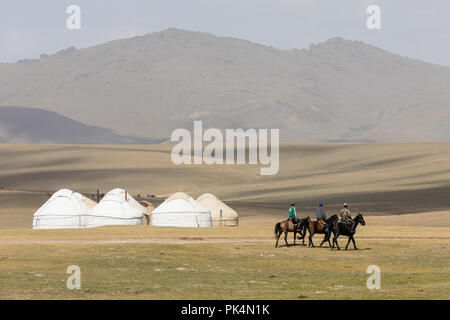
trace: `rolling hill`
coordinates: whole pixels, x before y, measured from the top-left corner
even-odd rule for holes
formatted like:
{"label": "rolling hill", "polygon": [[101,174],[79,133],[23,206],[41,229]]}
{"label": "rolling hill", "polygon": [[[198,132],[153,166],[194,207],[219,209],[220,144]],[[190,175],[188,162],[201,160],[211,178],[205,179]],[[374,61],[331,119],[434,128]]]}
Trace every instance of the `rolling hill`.
{"label": "rolling hill", "polygon": [[[171,145],[0,145],[0,226],[30,226],[33,212],[48,199],[47,194],[63,188],[68,188],[91,196],[98,190],[103,194],[116,187],[125,188],[138,199],[143,197],[157,205],[173,193],[179,191],[186,192],[195,198],[206,192],[213,193],[231,205],[243,217],[285,217],[289,201],[296,201],[299,216],[313,215],[318,202],[324,202],[328,213],[338,212],[344,202],[349,202],[353,213],[360,210],[369,215],[384,215],[439,211],[448,211],[450,207],[450,143],[290,143],[280,145],[280,172],[275,176],[260,176],[259,165],[176,165],[171,162]],[[152,194],[157,195],[156,199],[148,198]]]}
{"label": "rolling hill", "polygon": [[62,143],[71,144],[119,144],[142,143],[151,143],[152,141],[141,138],[126,137],[117,135],[111,130],[87,125],[63,116],[53,112],[35,108],[13,107],[2,107],[0,110],[0,143],[25,143],[58,144]]}

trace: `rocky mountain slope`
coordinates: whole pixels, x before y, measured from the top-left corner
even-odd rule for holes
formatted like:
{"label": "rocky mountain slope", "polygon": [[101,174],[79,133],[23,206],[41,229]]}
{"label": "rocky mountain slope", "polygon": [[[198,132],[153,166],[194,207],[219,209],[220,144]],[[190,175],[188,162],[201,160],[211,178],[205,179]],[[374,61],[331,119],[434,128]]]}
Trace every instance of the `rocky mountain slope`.
{"label": "rocky mountain slope", "polygon": [[148,139],[167,139],[175,128],[193,128],[193,120],[204,120],[204,127],[231,128],[279,128],[282,141],[450,141],[450,68],[426,63],[399,56],[364,43],[335,38],[302,50],[281,50],[237,39],[218,37],[210,34],[173,29],[112,42],[84,49],[69,48],[52,55],[42,55],[40,59],[23,61],[13,64],[0,64],[0,105],[35,107],[55,112],[86,124],[110,129],[119,135],[139,136]]}

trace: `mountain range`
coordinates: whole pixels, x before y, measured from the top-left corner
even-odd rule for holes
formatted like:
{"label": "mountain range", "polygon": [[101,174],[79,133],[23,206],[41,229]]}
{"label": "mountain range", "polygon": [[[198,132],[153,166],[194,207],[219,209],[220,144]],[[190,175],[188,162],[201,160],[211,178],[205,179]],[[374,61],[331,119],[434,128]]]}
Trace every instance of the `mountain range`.
{"label": "mountain range", "polygon": [[[0,64],[0,111],[6,106],[26,107],[14,122],[5,121],[5,108],[0,115],[0,141],[7,142],[18,137],[20,141],[58,143],[72,143],[79,130],[92,129],[84,139],[109,143],[161,141],[169,139],[172,131],[177,128],[193,129],[193,120],[204,120],[203,128],[279,128],[282,141],[450,141],[450,68],[403,57],[362,42],[333,38],[319,44],[313,44],[307,49],[282,50],[238,39],[172,28],[159,32],[127,39],[122,39],[83,49],[68,48],[52,55],[42,55],[39,59],[22,61],[12,64]],[[39,110],[40,120],[48,116],[56,122],[52,132],[45,132],[25,125],[31,109]],[[63,123],[70,120],[79,125],[78,129],[53,138],[66,127]]]}

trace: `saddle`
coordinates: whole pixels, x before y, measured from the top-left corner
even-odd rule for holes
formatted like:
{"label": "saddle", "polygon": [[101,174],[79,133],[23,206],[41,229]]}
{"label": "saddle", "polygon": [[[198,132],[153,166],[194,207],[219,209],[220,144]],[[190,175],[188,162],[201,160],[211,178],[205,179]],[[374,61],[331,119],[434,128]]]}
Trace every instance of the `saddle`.
{"label": "saddle", "polygon": [[327,229],[327,227],[328,227],[326,222],[325,221],[321,219],[318,219],[316,220],[318,224],[318,231],[320,232]]}
{"label": "saddle", "polygon": [[343,223],[348,225],[352,225],[353,223],[354,222],[350,219],[342,219],[337,222],[339,223]]}
{"label": "saddle", "polygon": [[294,227],[298,225],[299,221],[298,219],[288,218],[288,221],[292,223],[294,226]]}

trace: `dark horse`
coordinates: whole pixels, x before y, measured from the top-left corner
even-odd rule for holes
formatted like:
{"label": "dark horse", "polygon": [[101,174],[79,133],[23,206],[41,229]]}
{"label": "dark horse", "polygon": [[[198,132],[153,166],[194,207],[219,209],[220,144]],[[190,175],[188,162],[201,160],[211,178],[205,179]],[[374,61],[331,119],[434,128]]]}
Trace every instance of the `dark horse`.
{"label": "dark horse", "polygon": [[[351,232],[351,226],[343,222],[338,222],[334,224],[333,233],[334,233],[333,244],[332,248],[333,250],[335,243],[339,251],[341,249],[340,248],[337,240],[340,235],[348,236],[349,238],[345,248],[347,251],[350,241],[352,241],[354,246],[354,249],[357,250],[356,244],[354,238],[354,233]],[[360,224],[364,226],[365,222],[362,213],[358,213],[358,215],[353,219],[352,219],[355,224],[354,230],[356,231],[357,226]]]}
{"label": "dark horse", "polygon": [[316,234],[323,234],[325,235],[323,240],[320,245],[320,247],[326,242],[328,242],[330,247],[332,246],[330,240],[331,234],[333,230],[333,226],[338,220],[338,215],[334,215],[326,219],[326,226],[322,226],[317,220],[312,220],[310,221],[308,226],[309,236],[309,242],[308,246],[310,246],[314,247],[314,245],[312,239],[315,233]]}
{"label": "dark horse", "polygon": [[274,234],[275,234],[276,243],[275,247],[278,247],[279,238],[284,231],[285,235],[284,239],[287,247],[289,246],[287,239],[288,232],[294,232],[294,245],[295,247],[297,232],[301,235],[300,239],[302,239],[304,245],[304,239],[306,235],[306,230],[308,223],[309,225],[310,218],[308,217],[303,219],[299,219],[296,228],[294,225],[291,221],[285,220],[277,223],[275,226]]}

